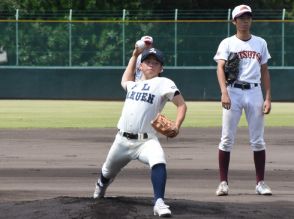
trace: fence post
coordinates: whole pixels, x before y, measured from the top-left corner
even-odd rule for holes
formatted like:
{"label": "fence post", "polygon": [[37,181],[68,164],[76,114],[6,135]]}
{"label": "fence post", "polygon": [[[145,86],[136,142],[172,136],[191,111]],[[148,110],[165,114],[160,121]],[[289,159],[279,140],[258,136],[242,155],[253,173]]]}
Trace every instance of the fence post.
{"label": "fence post", "polygon": [[281,59],[281,65],[284,66],[285,59],[284,55],[285,57],[285,29],[284,25],[285,27],[285,21],[284,23],[285,18],[285,14],[286,10],[284,9],[283,8],[282,17],[282,43],[281,47],[282,45],[281,53],[282,51],[281,57],[282,61]]}
{"label": "fence post", "polygon": [[123,51],[122,64],[123,67],[125,64],[125,23],[126,9],[123,9],[123,13],[122,20],[123,20],[122,27],[122,36],[123,40],[122,44],[123,48],[122,47]]}
{"label": "fence post", "polygon": [[230,35],[230,28],[231,22],[230,24],[230,19],[231,15],[230,17],[231,13],[231,9],[228,9],[227,22],[228,20],[227,25],[227,37],[231,36]]}
{"label": "fence post", "polygon": [[72,9],[70,9],[69,14],[69,66],[72,66],[72,21],[71,23],[72,19]]}
{"label": "fence post", "polygon": [[18,27],[19,13],[19,9],[16,9],[15,20],[16,18],[16,24],[15,29],[16,27],[16,33],[15,38],[16,36],[16,42],[15,40],[16,44],[16,66],[20,65],[19,64],[19,40]]}
{"label": "fence post", "polygon": [[177,27],[178,13],[178,9],[175,9],[175,16],[174,21],[175,19],[174,32],[174,66],[177,66]]}

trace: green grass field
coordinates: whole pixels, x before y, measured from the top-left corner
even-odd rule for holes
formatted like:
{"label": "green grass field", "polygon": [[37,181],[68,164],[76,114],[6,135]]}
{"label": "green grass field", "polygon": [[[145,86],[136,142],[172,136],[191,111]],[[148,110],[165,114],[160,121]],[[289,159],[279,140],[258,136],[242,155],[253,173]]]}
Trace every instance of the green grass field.
{"label": "green grass field", "polygon": [[[104,101],[88,101],[32,100],[0,100],[0,128],[93,128],[116,127],[116,126],[124,102]],[[187,102],[188,108],[186,119],[183,124],[183,127],[219,127],[221,124],[221,106],[220,102]],[[271,114],[266,116],[266,127],[283,126],[294,127],[294,103],[273,103],[272,105],[272,110]],[[162,112],[171,118],[175,118],[175,108],[172,103],[168,103]],[[240,122],[239,126],[247,126],[245,119],[244,112]]]}

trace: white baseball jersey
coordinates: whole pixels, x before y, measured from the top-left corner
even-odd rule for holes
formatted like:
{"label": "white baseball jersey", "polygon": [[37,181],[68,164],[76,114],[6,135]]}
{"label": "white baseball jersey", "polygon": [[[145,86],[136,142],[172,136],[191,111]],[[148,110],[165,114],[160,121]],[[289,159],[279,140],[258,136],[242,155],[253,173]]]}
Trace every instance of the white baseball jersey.
{"label": "white baseball jersey", "polygon": [[260,37],[252,35],[248,41],[243,41],[239,39],[235,35],[225,39],[221,42],[219,46],[216,54],[214,57],[215,62],[216,61],[221,59],[226,61],[231,51],[237,53],[240,59],[238,81],[252,83],[260,83],[261,76],[260,71],[261,65],[266,63],[271,57],[268,50],[266,41]]}
{"label": "white baseball jersey", "polygon": [[149,80],[139,81],[136,82],[132,81],[127,82],[127,88],[126,86],[127,93],[126,98],[120,119],[118,123],[118,129],[119,129],[125,132],[134,133],[155,133],[155,131],[152,127],[150,123],[163,108],[165,104],[168,100],[172,100],[176,91],[179,91],[173,81],[167,78],[163,77],[156,77]]}
{"label": "white baseball jersey", "polygon": [[141,70],[140,69],[141,60],[142,54],[140,54],[137,58],[136,62],[135,75],[135,81],[141,80],[142,74]]}
{"label": "white baseball jersey", "polygon": [[[128,80],[126,88],[127,93],[125,102],[120,119],[117,126],[120,131],[118,132],[105,161],[102,167],[102,174],[107,178],[114,178],[123,167],[132,160],[136,159],[145,164],[148,164],[150,168],[159,163],[166,163],[164,152],[156,135],[155,136],[156,131],[151,127],[151,122],[162,109],[167,101],[172,99],[176,91],[178,90],[174,82],[169,79],[162,77],[156,77],[149,80],[139,81],[136,82]],[[125,132],[137,134],[148,133],[148,139],[128,139],[121,134]]]}

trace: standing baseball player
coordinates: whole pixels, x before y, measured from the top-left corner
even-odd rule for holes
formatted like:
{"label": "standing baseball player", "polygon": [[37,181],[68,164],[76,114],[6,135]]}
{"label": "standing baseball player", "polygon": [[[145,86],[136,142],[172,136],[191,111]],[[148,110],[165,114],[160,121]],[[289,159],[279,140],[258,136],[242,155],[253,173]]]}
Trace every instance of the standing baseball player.
{"label": "standing baseball player", "polygon": [[[237,127],[244,108],[249,130],[250,145],[253,152],[254,161],[256,172],[256,185],[255,190],[257,194],[264,195],[271,195],[272,191],[264,182],[265,163],[266,157],[266,148],[264,140],[264,114],[269,114],[271,109],[271,101],[270,78],[267,62],[271,57],[268,50],[266,41],[260,37],[251,34],[250,29],[252,22],[252,11],[250,7],[246,5],[238,5],[232,12],[233,23],[236,27],[236,34],[223,40],[220,44],[214,59],[217,63],[217,75],[221,93],[221,101],[223,109],[222,122],[222,133],[221,140],[219,144],[219,153],[218,155],[219,163],[220,183],[216,191],[216,196],[228,195],[229,190],[228,183],[228,173],[230,158],[230,153],[234,143]],[[225,78],[224,67],[229,54],[233,52],[238,54],[239,60],[239,64],[237,80],[233,83],[228,85]],[[263,96],[261,85],[264,89],[265,99]]]}
{"label": "standing baseball player", "polygon": [[[135,76],[135,81],[141,80],[142,76],[142,72],[140,68],[141,62],[141,55],[143,54],[140,54],[137,59],[136,63]],[[145,44],[145,50],[149,49],[153,47],[153,38],[150,36],[142,36],[140,40],[142,40]]]}
{"label": "standing baseball player", "polygon": [[174,131],[178,132],[185,117],[187,107],[183,97],[172,80],[164,77],[158,77],[163,68],[163,56],[160,50],[153,48],[143,51],[141,58],[140,69],[143,73],[141,81],[135,81],[134,73],[136,65],[137,58],[142,51],[139,47],[135,47],[126,69],[122,77],[121,84],[127,93],[122,113],[117,126],[119,130],[102,167],[101,173],[98,179],[94,193],[94,198],[103,198],[107,188],[124,166],[125,166],[132,160],[138,160],[143,163],[149,165],[151,172],[151,180],[154,192],[154,214],[161,216],[170,216],[171,212],[168,205],[164,203],[165,188],[166,182],[166,161],[163,149],[156,135],[156,132],[151,125],[151,122],[163,108],[166,102],[170,100],[174,103],[177,109]]}

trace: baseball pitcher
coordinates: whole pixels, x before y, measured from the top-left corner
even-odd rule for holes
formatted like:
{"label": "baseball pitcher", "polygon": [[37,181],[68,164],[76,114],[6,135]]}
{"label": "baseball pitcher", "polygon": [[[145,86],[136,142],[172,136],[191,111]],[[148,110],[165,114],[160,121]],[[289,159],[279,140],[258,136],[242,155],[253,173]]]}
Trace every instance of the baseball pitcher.
{"label": "baseball pitcher", "polygon": [[142,75],[141,80],[135,81],[134,73],[136,65],[136,60],[143,49],[135,47],[126,69],[122,77],[121,84],[126,93],[125,101],[119,121],[117,126],[119,130],[112,145],[105,161],[102,166],[102,170],[95,187],[94,198],[103,198],[107,188],[121,170],[124,167],[132,160],[137,160],[149,166],[151,171],[151,181],[153,186],[154,196],[154,206],[153,210],[155,215],[164,216],[171,216],[171,211],[168,206],[164,202],[166,180],[166,161],[163,149],[156,135],[157,133],[151,124],[158,120],[162,122],[158,115],[164,107],[167,101],[172,101],[176,107],[177,112],[175,122],[170,125],[169,131],[164,130],[169,137],[174,137],[178,134],[186,113],[187,108],[184,99],[179,90],[173,81],[164,77],[158,77],[162,71],[164,62],[162,52],[155,48],[145,49],[141,56],[140,70],[142,71]]}

